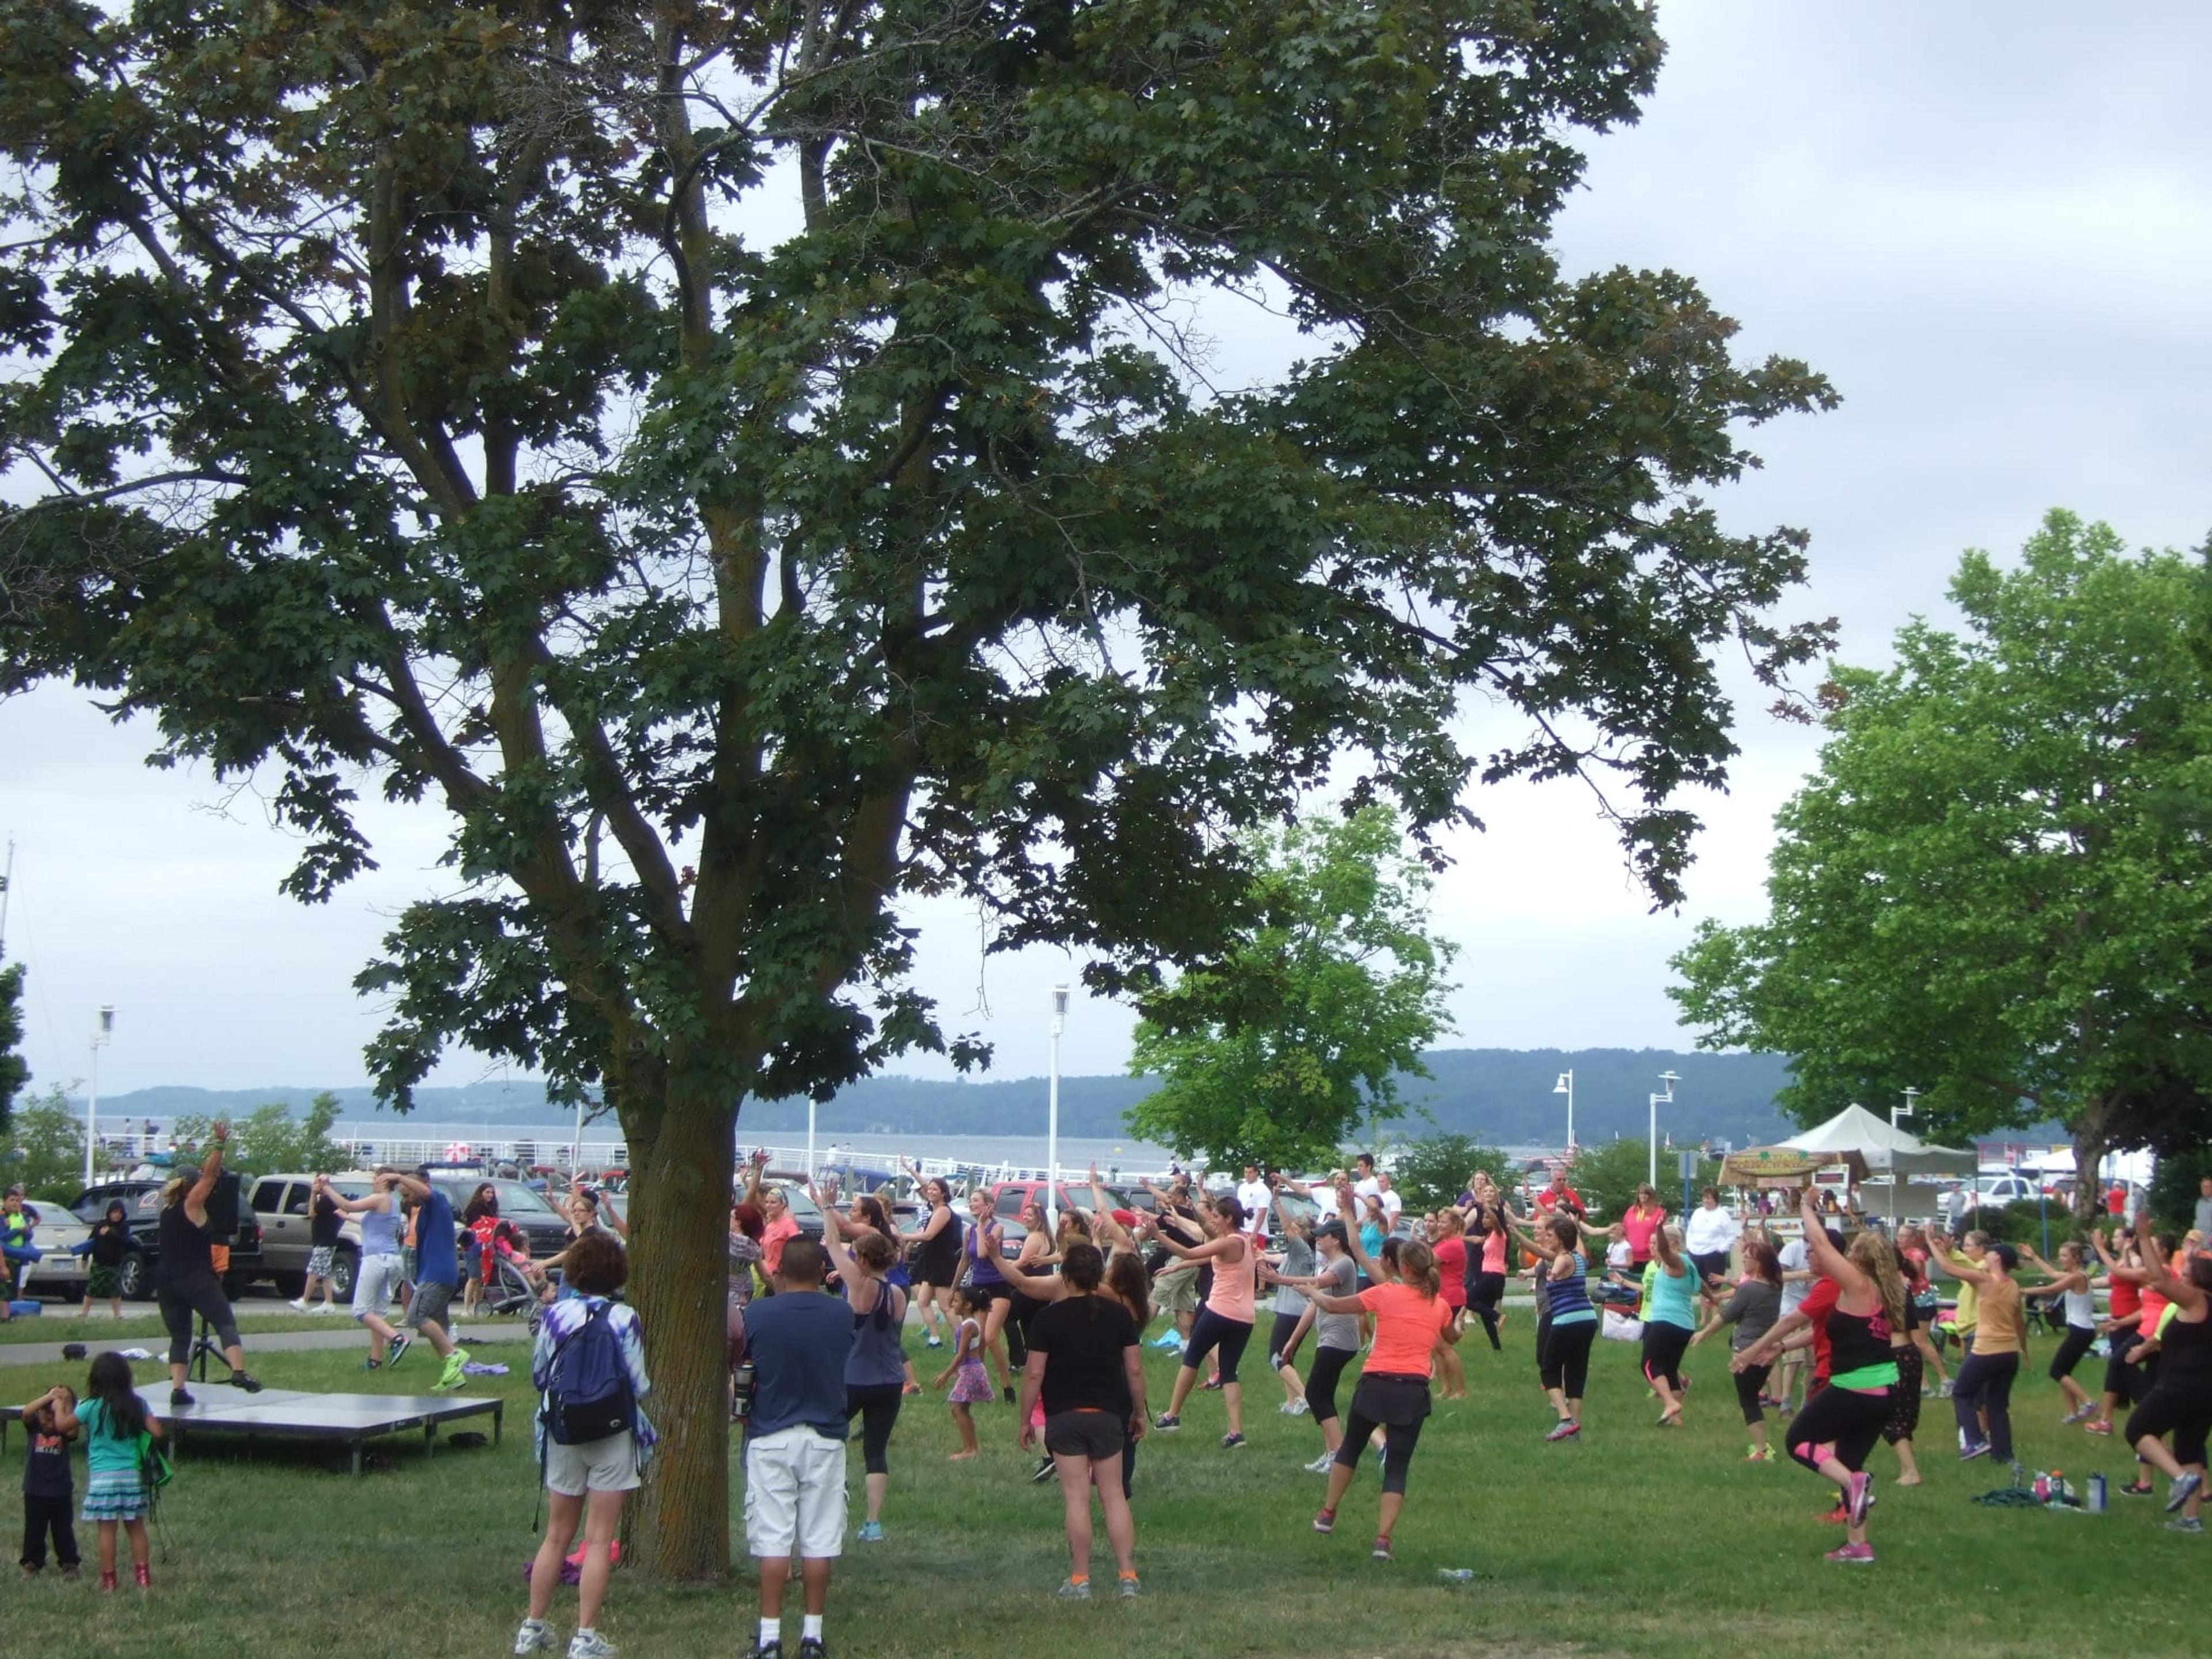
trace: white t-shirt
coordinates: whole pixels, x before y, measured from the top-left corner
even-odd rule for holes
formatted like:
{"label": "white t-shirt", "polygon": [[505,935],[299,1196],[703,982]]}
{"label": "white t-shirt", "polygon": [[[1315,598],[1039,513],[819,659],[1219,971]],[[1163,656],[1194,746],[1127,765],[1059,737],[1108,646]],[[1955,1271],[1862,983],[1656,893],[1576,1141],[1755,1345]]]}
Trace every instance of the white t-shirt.
{"label": "white t-shirt", "polygon": [[1339,1207],[1336,1189],[1325,1182],[1316,1182],[1309,1188],[1309,1194],[1317,1206],[1321,1218],[1325,1219],[1337,1217]]}
{"label": "white t-shirt", "polygon": [[[1809,1248],[1802,1237],[1789,1240],[1778,1253],[1779,1263],[1785,1273],[1804,1271],[1809,1268],[1811,1258]],[[1809,1293],[1812,1282],[1809,1279],[1792,1281],[1785,1278],[1782,1293],[1782,1310],[1784,1316],[1796,1310]]]}
{"label": "white t-shirt", "polygon": [[1243,1231],[1253,1233],[1260,1231],[1272,1198],[1271,1190],[1264,1181],[1255,1180],[1249,1182],[1241,1182],[1237,1186],[1235,1194],[1244,1210]]}
{"label": "white t-shirt", "polygon": [[1385,1215],[1387,1224],[1395,1225],[1403,1208],[1403,1200],[1395,1190],[1381,1190],[1378,1186],[1377,1191]]}
{"label": "white t-shirt", "polygon": [[1725,1253],[1741,1233],[1741,1224],[1736,1217],[1723,1206],[1708,1208],[1701,1205],[1689,1212],[1684,1223],[1685,1245],[1692,1255]]}
{"label": "white t-shirt", "polygon": [[1356,1195],[1363,1197],[1379,1195],[1382,1190],[1378,1179],[1371,1176],[1354,1182],[1353,1188]]}

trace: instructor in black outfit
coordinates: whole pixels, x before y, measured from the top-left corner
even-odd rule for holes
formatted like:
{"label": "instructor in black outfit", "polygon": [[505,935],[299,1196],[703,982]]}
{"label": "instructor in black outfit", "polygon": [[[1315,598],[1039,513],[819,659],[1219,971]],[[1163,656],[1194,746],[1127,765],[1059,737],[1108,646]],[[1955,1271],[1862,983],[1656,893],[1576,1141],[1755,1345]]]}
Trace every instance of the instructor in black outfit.
{"label": "instructor in black outfit", "polygon": [[245,1369],[244,1352],[232,1310],[214,1267],[206,1202],[219,1180],[230,1129],[227,1121],[214,1125],[212,1146],[203,1168],[178,1170],[165,1187],[158,1227],[156,1298],[170,1340],[171,1406],[192,1403],[185,1387],[195,1313],[216,1328],[231,1370],[230,1383],[249,1393],[259,1392],[264,1386]]}

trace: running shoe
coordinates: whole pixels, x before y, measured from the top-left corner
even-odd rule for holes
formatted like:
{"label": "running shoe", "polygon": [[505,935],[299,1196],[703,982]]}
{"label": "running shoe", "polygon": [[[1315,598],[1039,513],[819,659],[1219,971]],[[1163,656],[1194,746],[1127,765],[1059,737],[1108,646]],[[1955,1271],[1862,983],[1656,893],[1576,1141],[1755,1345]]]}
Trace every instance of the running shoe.
{"label": "running shoe", "polygon": [[1954,1388],[1952,1380],[1947,1379],[1940,1385],[1939,1397],[1948,1399],[1954,1397]]}
{"label": "running shoe", "polygon": [[2061,1426],[2070,1426],[2082,1422],[2089,1417],[2095,1408],[2094,1402],[2087,1402],[2061,1419]]}
{"label": "running shoe", "polygon": [[1218,1391],[1224,1387],[1223,1380],[1218,1373],[1208,1378],[1202,1386],[1206,1391]]}
{"label": "running shoe", "polygon": [[753,1644],[744,1656],[742,1659],[784,1659],[782,1645],[779,1638],[763,1642],[757,1638]]}
{"label": "running shoe", "polygon": [[1224,1449],[1242,1449],[1247,1443],[1244,1436],[1240,1432],[1230,1432],[1222,1437],[1220,1443]]}
{"label": "running shoe", "polygon": [[2166,1530],[2186,1534],[2203,1535],[2206,1530],[2202,1518],[2185,1516],[2165,1522]]}
{"label": "running shoe", "polygon": [[325,1301],[312,1306],[308,1311],[313,1315],[334,1315],[340,1310],[333,1302]]}
{"label": "running shoe", "polygon": [[2148,1481],[2125,1484],[2116,1489],[2121,1495],[2131,1497],[2149,1497],[2154,1495],[2154,1489]]}
{"label": "running shoe", "polygon": [[553,1650],[557,1644],[557,1639],[542,1620],[526,1619],[516,1632],[513,1650],[514,1656],[524,1656]]}
{"label": "running shoe", "polygon": [[403,1332],[394,1334],[390,1346],[386,1364],[387,1368],[395,1367],[413,1345],[414,1340],[410,1334]]}
{"label": "running shoe", "polygon": [[926,1346],[933,1349],[940,1348],[944,1346],[941,1338],[933,1334],[927,1338]]}
{"label": "running shoe", "polygon": [[1849,1524],[1863,1527],[1868,1515],[1876,1502],[1873,1478],[1864,1471],[1853,1473],[1847,1487],[1846,1505]]}
{"label": "running shoe", "polygon": [[1010,1404],[1017,1404],[1017,1395],[1015,1389],[1011,1384],[1004,1386],[1002,1392],[1004,1403]]}
{"label": "running shoe", "polygon": [[885,1535],[882,1522],[875,1521],[869,1521],[863,1523],[858,1530],[857,1541],[866,1543],[873,1543],[884,1541]]}
{"label": "running shoe", "polygon": [[465,1368],[471,1358],[469,1351],[457,1346],[447,1356],[440,1376],[433,1389],[439,1390],[449,1390],[461,1387],[465,1382]]}
{"label": "running shoe", "polygon": [[1179,1416],[1173,1414],[1162,1414],[1155,1419],[1153,1426],[1157,1432],[1175,1432],[1182,1426]]}
{"label": "running shoe", "polygon": [[828,1659],[828,1650],[823,1638],[802,1637],[798,1651],[798,1659]]}
{"label": "running shoe", "polygon": [[228,1379],[229,1385],[248,1394],[257,1394],[263,1391],[264,1385],[249,1371],[235,1370]]}
{"label": "running shoe", "polygon": [[297,1312],[303,1314],[308,1312],[311,1304],[303,1297],[288,1301],[287,1305]]}
{"label": "running shoe", "polygon": [[1991,1443],[1985,1440],[1972,1443],[1962,1449],[1958,1458],[1961,1462],[1972,1461],[1989,1455],[1991,1450]]}
{"label": "running shoe", "polygon": [[1871,1565],[1876,1560],[1871,1543],[1846,1543],[1846,1545],[1826,1553],[1825,1559],[1829,1562],[1841,1564]]}
{"label": "running shoe", "polygon": [[1825,1524],[1844,1525],[1849,1522],[1849,1511],[1846,1504],[1840,1503],[1820,1518]]}
{"label": "running shoe", "polygon": [[1032,1472],[1030,1479],[1033,1484],[1041,1484],[1051,1478],[1055,1471],[1055,1463],[1052,1455],[1048,1453],[1041,1458],[1037,1466]]}
{"label": "running shoe", "polygon": [[1312,1523],[1313,1530],[1322,1534],[1333,1534],[1335,1521],[1335,1513],[1333,1510],[1324,1509],[1317,1513]]}
{"label": "running shoe", "polygon": [[1070,1578],[1064,1581],[1055,1593],[1057,1599],[1073,1601],[1086,1601],[1091,1599],[1091,1588],[1088,1579],[1080,1581]]}
{"label": "running shoe", "polygon": [[2194,1470],[2185,1470],[2172,1481],[2165,1507],[2167,1513],[2178,1512],[2203,1484],[2203,1475]]}
{"label": "running shoe", "polygon": [[2093,1435],[2108,1437],[2113,1432],[2112,1426],[2109,1419],[2100,1419],[2088,1421],[2083,1425],[2086,1432]]}
{"label": "running shoe", "polygon": [[173,1388],[170,1393],[170,1403],[173,1407],[187,1406],[194,1403],[194,1397],[184,1388]]}
{"label": "running shoe", "polygon": [[1319,1457],[1304,1467],[1306,1473],[1326,1475],[1336,1462],[1334,1454],[1324,1451]]}
{"label": "running shoe", "polygon": [[1130,1574],[1119,1577],[1116,1595],[1121,1599],[1139,1599],[1141,1594],[1140,1581],[1135,1574]]}
{"label": "running shoe", "polygon": [[1394,1559],[1390,1537],[1388,1534],[1377,1535],[1370,1553],[1373,1559],[1385,1563],[1391,1562]]}
{"label": "running shoe", "polygon": [[1581,1432],[1578,1419],[1561,1419],[1546,1437],[1547,1442],[1559,1442],[1577,1437]]}
{"label": "running shoe", "polygon": [[568,1659],[615,1659],[617,1650],[595,1630],[580,1630],[572,1638],[567,1650]]}
{"label": "running shoe", "polygon": [[1290,1403],[1285,1414],[1293,1418],[1307,1415],[1310,1409],[1309,1401],[1302,1396]]}
{"label": "running shoe", "polygon": [[362,1369],[369,1371],[374,1371],[382,1369],[380,1363],[372,1356],[362,1362]]}

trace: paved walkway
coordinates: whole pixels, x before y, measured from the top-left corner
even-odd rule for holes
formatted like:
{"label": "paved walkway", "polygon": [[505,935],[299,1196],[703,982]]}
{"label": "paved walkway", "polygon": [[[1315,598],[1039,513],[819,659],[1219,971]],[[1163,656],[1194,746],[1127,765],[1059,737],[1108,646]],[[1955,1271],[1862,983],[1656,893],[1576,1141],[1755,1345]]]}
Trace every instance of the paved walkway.
{"label": "paved walkway", "polygon": [[[88,1320],[62,1340],[49,1344],[0,1344],[0,1367],[62,1364],[64,1342],[84,1342],[92,1352],[118,1346],[142,1347],[158,1355],[167,1352],[166,1336],[117,1336],[101,1332],[103,1322],[112,1328],[114,1321]],[[250,1319],[240,1318],[250,1361],[255,1352],[359,1348],[367,1352],[368,1337],[348,1319],[335,1321],[333,1329],[252,1334]],[[527,1340],[528,1328],[519,1319],[493,1325],[465,1325],[453,1332],[456,1340],[467,1347]]]}

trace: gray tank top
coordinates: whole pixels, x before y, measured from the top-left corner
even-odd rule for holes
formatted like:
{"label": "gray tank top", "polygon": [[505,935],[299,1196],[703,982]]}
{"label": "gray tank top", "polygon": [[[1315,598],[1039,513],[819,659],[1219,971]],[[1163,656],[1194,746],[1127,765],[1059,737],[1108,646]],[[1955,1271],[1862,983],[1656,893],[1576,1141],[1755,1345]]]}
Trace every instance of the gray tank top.
{"label": "gray tank top", "polygon": [[359,1216],[362,1254],[375,1256],[399,1254],[403,1219],[394,1206],[389,1209],[364,1211]]}
{"label": "gray tank top", "polygon": [[855,1327],[854,1340],[847,1359],[845,1378],[848,1387],[897,1386],[903,1383],[905,1356],[902,1342],[901,1320],[895,1316],[894,1304],[902,1295],[896,1287],[885,1284],[880,1287],[877,1305],[867,1313],[854,1315]]}

